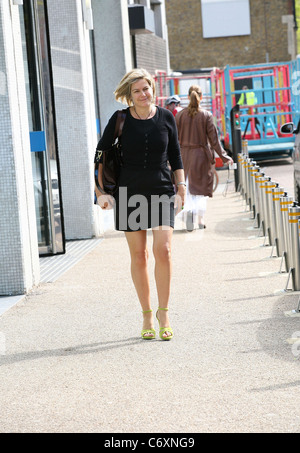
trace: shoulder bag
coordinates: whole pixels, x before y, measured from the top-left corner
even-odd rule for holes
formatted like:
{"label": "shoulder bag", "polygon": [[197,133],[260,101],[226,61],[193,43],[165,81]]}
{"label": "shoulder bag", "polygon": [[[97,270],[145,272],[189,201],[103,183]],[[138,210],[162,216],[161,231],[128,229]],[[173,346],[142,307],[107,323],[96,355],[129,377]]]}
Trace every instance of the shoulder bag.
{"label": "shoulder bag", "polygon": [[[113,142],[110,148],[106,150],[96,150],[95,163],[95,182],[96,186],[101,193],[112,195],[117,191],[119,184],[120,169],[123,164],[122,159],[121,138],[122,130],[125,121],[126,113],[126,109],[118,111],[114,134]],[[99,163],[102,163],[102,179],[103,187],[100,186],[98,178],[99,168]]]}

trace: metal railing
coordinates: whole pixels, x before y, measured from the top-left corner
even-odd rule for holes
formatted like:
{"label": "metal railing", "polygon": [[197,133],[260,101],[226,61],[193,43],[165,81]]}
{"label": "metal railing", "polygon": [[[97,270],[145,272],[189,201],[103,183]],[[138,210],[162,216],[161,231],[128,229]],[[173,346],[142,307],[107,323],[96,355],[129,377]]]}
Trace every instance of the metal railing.
{"label": "metal railing", "polygon": [[[253,213],[254,227],[259,230],[258,236],[264,237],[264,241],[263,246],[272,246],[271,257],[273,257],[275,249],[276,256],[281,258],[280,273],[287,271],[288,275],[285,292],[288,288],[291,277],[292,282],[292,287],[294,291],[300,291],[300,207],[288,193],[276,182],[264,174],[253,158],[249,158],[247,140],[242,140],[242,151],[238,156],[238,165],[239,185],[238,190],[244,199],[247,208]],[[300,300],[299,298],[298,307],[294,312],[300,315]],[[285,270],[282,269],[285,262]]]}

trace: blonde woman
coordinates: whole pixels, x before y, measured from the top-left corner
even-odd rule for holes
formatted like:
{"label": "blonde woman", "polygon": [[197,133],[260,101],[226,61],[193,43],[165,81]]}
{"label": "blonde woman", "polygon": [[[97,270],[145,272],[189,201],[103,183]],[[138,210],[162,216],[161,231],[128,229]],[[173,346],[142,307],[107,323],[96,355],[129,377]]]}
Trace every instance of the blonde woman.
{"label": "blonde woman", "polygon": [[[123,164],[119,181],[119,189],[115,196],[115,217],[116,229],[124,231],[128,243],[131,259],[131,274],[143,313],[143,326],[141,334],[142,339],[154,339],[156,335],[150,297],[148,266],[147,229],[151,228],[153,233],[153,251],[155,262],[155,276],[158,299],[158,309],[156,315],[160,328],[160,339],[169,341],[173,336],[173,331],[170,326],[168,314],[172,266],[171,259],[171,244],[174,225],[174,190],[168,165],[168,161],[174,173],[180,200],[183,206],[185,195],[185,180],[175,120],[171,112],[155,105],[155,81],[145,69],[133,69],[122,78],[114,93],[117,100],[128,105],[122,135],[122,148]],[[96,148],[103,151],[111,146],[117,115],[116,111],[110,119]],[[103,209],[107,208],[107,204],[103,203]]]}
{"label": "blonde woman", "polygon": [[204,217],[206,210],[206,205],[207,197],[212,197],[213,193],[213,175],[215,160],[214,150],[220,156],[223,162],[229,164],[233,163],[231,158],[222,147],[218,137],[217,131],[211,113],[201,108],[202,92],[201,88],[196,85],[192,85],[189,89],[189,103],[188,107],[177,113],[175,118],[178,130],[178,134],[185,173],[187,189],[187,193],[185,207],[183,213],[186,217],[186,226],[188,231],[193,231],[196,221],[199,228],[206,228]]}

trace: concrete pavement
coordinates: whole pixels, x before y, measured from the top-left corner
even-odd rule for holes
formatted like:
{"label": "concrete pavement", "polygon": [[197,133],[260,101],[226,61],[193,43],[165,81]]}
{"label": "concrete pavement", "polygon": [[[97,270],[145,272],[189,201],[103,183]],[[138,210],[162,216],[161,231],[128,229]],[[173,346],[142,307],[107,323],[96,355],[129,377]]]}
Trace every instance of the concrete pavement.
{"label": "concrete pavement", "polygon": [[[225,198],[222,193],[224,185],[208,203],[207,229],[189,233],[176,229],[173,241],[173,274],[170,316],[175,338],[168,343],[160,340],[144,341],[139,337],[143,319],[131,280],[129,254],[123,234],[114,232],[106,235],[104,240],[55,282],[43,284],[0,317],[0,432],[200,433],[205,432],[300,432],[300,365],[297,339],[300,334],[300,318],[286,318],[285,312],[296,308],[299,295],[292,292],[284,293],[287,275],[279,273],[280,258],[270,258],[270,247],[263,247],[263,238],[258,237],[249,212],[231,184]],[[150,256],[150,268],[153,308],[157,307],[152,256]],[[223,184],[228,173],[220,172]],[[149,233],[149,249],[153,239]]]}

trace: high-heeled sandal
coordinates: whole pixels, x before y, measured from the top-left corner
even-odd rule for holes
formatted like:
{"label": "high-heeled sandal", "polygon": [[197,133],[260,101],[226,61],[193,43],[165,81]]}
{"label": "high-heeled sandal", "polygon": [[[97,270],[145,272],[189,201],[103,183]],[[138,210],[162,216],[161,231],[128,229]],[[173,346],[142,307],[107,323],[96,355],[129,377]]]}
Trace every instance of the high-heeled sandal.
{"label": "high-heeled sandal", "polygon": [[[162,328],[160,327],[160,328],[159,335],[162,340],[169,340],[173,338],[173,329],[170,327],[166,327]],[[160,326],[160,321],[158,317],[158,312],[159,310],[163,311],[167,311],[170,309],[166,308],[161,308],[159,307],[156,313],[156,317],[158,321],[159,325]],[[171,333],[171,335],[167,336],[163,336],[165,332]]]}
{"label": "high-heeled sandal", "polygon": [[[141,335],[142,339],[146,340],[150,340],[155,339],[156,333],[155,329],[144,329],[141,331]],[[141,313],[149,313],[153,311],[152,309],[150,310],[146,310]],[[151,334],[152,334],[152,336],[148,335]],[[146,335],[148,336],[145,336]]]}

